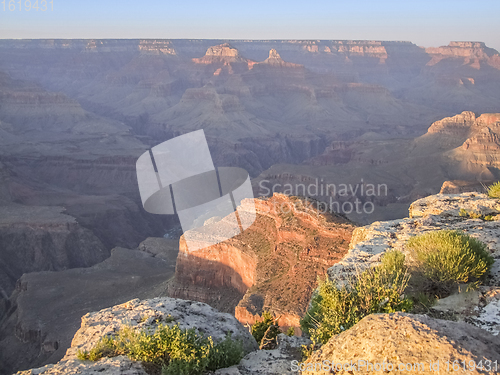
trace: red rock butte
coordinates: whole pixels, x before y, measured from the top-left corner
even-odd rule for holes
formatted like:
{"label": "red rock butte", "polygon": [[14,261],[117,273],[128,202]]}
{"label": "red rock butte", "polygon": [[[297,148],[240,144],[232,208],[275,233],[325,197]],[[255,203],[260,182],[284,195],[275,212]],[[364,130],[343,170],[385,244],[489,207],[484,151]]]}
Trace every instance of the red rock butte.
{"label": "red rock butte", "polygon": [[[282,327],[294,327],[298,332],[300,317],[304,315],[310,297],[317,284],[317,277],[322,275],[346,253],[354,226],[342,217],[321,215],[303,199],[277,194],[267,200],[255,199],[257,215],[255,223],[243,233],[224,242],[195,251],[189,251],[183,238],[180,241],[180,249],[177,261],[175,278],[169,288],[169,296],[200,301],[208,303],[217,308],[234,314],[240,322],[252,324],[259,320],[263,311],[269,310],[276,316],[281,316],[279,323]],[[243,210],[250,209],[248,203],[243,202],[242,206]]]}

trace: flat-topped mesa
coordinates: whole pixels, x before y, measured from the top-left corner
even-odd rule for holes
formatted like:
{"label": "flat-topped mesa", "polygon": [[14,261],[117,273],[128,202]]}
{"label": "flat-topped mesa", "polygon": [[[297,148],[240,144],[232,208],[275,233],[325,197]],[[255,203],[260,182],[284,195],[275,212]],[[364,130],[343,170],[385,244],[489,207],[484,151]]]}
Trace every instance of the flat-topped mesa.
{"label": "flat-topped mesa", "polygon": [[482,62],[494,67],[500,70],[500,57],[498,51],[492,48],[487,47],[484,42],[453,41],[455,42],[450,42],[448,46],[434,47],[426,48],[425,50],[432,58],[427,65],[431,66],[436,64],[442,60],[448,58],[464,58],[464,64],[470,64],[473,68],[480,69],[481,65],[479,64]]}
{"label": "flat-topped mesa", "polygon": [[486,48],[486,46],[484,42],[458,41],[452,41],[449,43],[449,47],[471,48]]}
{"label": "flat-topped mesa", "polygon": [[140,40],[138,47],[139,51],[144,54],[163,55],[177,55],[177,54],[173,46],[171,41],[167,40],[156,40],[147,39],[143,40]]}
{"label": "flat-topped mesa", "polygon": [[248,63],[249,60],[241,56],[238,50],[230,45],[229,43],[224,43],[216,46],[212,46],[208,48],[205,55],[201,58],[193,58],[192,61],[198,64],[229,63]]}
{"label": "flat-topped mesa", "polygon": [[337,41],[333,43],[331,48],[336,51],[343,54],[347,54],[349,56],[358,56],[375,57],[381,59],[382,62],[386,60],[388,56],[387,51],[384,45],[379,41]]}
{"label": "flat-topped mesa", "polygon": [[463,57],[485,59],[492,56],[498,52],[492,48],[488,48],[483,42],[450,42],[449,46],[434,47],[426,48],[426,52],[433,55],[436,54],[447,56],[456,57]]}

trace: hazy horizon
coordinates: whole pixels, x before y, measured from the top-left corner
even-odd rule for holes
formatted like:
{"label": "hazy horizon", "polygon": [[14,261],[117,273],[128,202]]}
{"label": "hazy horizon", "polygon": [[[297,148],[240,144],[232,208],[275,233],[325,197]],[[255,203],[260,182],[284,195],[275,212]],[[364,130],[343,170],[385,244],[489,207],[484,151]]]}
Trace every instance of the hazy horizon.
{"label": "hazy horizon", "polygon": [[147,0],[140,3],[131,1],[123,2],[112,0],[104,4],[94,0],[83,3],[73,0],[53,0],[53,11],[49,0],[45,12],[24,9],[20,11],[18,1],[14,2],[16,11],[8,11],[9,1],[0,5],[0,39],[213,39],[236,40],[351,40],[410,41],[422,47],[435,47],[446,45],[451,41],[481,41],[491,48],[500,49],[500,35],[495,31],[496,15],[500,9],[500,3],[492,0],[450,0],[432,1],[428,0],[403,2],[391,0],[375,2],[364,0],[344,2],[332,2],[315,0],[305,5],[297,1],[275,1],[271,3],[257,0],[250,5],[235,4],[224,0],[208,2],[193,0],[182,2],[164,2],[157,0]]}

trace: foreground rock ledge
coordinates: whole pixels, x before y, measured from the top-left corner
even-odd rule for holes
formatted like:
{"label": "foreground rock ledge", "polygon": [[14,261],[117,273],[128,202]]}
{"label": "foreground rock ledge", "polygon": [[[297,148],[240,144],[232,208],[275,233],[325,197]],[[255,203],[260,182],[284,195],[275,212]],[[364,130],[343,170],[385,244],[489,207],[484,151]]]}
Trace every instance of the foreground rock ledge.
{"label": "foreground rock ledge", "polygon": [[[484,365],[485,361],[498,362],[500,355],[500,338],[465,323],[440,320],[421,315],[414,315],[401,313],[375,314],[367,316],[352,328],[340,334],[333,337],[303,365],[305,370],[307,365],[313,366],[317,363],[317,370],[301,372],[305,374],[332,374],[331,370],[322,371],[319,364],[326,360],[335,363],[356,363],[364,361],[374,364],[391,363],[394,367],[393,373],[444,374],[498,374],[494,367],[490,371],[470,370],[464,371],[462,361],[468,366],[470,360],[477,364],[482,360]],[[387,372],[358,366],[355,371],[348,368],[333,372],[337,374],[370,374]],[[401,362],[405,366],[411,364],[412,370],[399,371],[398,367]],[[452,367],[454,360],[461,364],[462,368],[454,371]],[[430,361],[434,367],[430,370]],[[447,360],[450,364],[450,368],[447,367]],[[436,364],[439,360],[439,370]]]}
{"label": "foreground rock ledge", "polygon": [[[444,302],[443,306],[436,305],[440,311],[449,311],[459,320],[465,321],[498,335],[500,330],[500,201],[489,197],[484,194],[469,192],[460,194],[439,194],[420,199],[412,203],[409,209],[409,218],[374,223],[354,230],[350,245],[350,249],[343,259],[327,270],[329,277],[338,284],[343,284],[358,271],[378,265],[383,254],[390,250],[398,250],[409,255],[406,248],[406,242],[410,237],[433,231],[445,229],[461,231],[485,243],[495,261],[491,269],[490,276],[483,286],[476,292],[475,303],[463,301],[466,296],[453,297]],[[460,216],[460,209],[483,216],[492,215],[492,221]],[[465,303],[469,308],[464,309]]]}
{"label": "foreground rock ledge", "polygon": [[42,368],[18,372],[17,374],[98,374],[109,375],[113,374],[139,375],[146,374],[140,363],[133,362],[125,357],[104,358],[96,362],[78,360],[76,356],[78,350],[90,350],[103,336],[117,332],[126,325],[130,325],[138,329],[155,326],[157,321],[172,316],[182,329],[196,328],[199,332],[212,337],[216,343],[224,339],[228,331],[232,333],[233,339],[242,339],[244,348],[247,353],[256,350],[258,347],[256,342],[247,329],[230,314],[222,313],[203,303],[165,297],[141,301],[137,299],[96,312],[89,313],[82,317],[81,327],[74,336],[71,346],[62,360],[56,364],[47,365]]}

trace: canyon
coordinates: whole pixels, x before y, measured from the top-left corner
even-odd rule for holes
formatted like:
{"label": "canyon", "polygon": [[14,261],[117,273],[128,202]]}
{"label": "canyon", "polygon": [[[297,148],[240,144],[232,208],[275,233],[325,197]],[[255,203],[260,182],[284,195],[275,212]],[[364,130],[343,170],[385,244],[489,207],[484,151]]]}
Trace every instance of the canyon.
{"label": "canyon", "polygon": [[[410,42],[327,40],[189,40],[185,39],[86,40],[0,40],[0,354],[0,374],[57,362],[63,357],[83,315],[137,298],[171,297],[198,300],[235,315],[241,322],[252,324],[266,309],[281,317],[283,327],[296,327],[319,277],[348,254],[349,241],[356,225],[405,218],[412,202],[440,191],[469,192],[499,179],[500,121],[500,58],[498,52],[479,42],[454,42],[438,48],[422,48]],[[152,147],[176,136],[203,128],[216,167],[237,166],[250,172],[259,218],[248,231],[225,242],[194,253],[187,251],[176,216],[152,215],[143,210],[138,189],[135,165],[137,158]],[[302,199],[264,191],[261,186],[290,185],[342,184],[361,187],[385,185],[387,189],[372,196],[358,192],[346,195],[310,196],[308,201],[351,203],[373,204],[373,212],[342,212],[319,217]],[[274,204],[295,204],[287,217],[273,208]]]}
{"label": "canyon", "polygon": [[[470,192],[450,195],[440,194],[426,197],[413,202],[407,218],[377,223],[354,229],[348,252],[327,271],[331,280],[339,284],[358,267],[364,268],[379,265],[382,253],[396,249],[406,252],[405,245],[408,238],[422,233],[446,228],[461,230],[484,242],[495,260],[490,277],[479,288],[454,294],[439,300],[426,314],[390,313],[368,315],[352,327],[335,336],[298,367],[301,359],[299,352],[301,345],[311,345],[307,339],[279,335],[277,348],[270,350],[257,350],[257,343],[241,323],[231,314],[223,313],[204,303],[165,297],[142,300],[137,299],[84,315],[67,352],[59,362],[30,370],[17,372],[18,375],[78,373],[91,374],[97,371],[104,374],[148,374],[146,367],[124,356],[101,359],[95,362],[78,360],[77,350],[90,350],[102,336],[115,334],[127,324],[138,329],[153,328],[167,317],[180,324],[181,328],[195,328],[219,341],[229,330],[244,343],[246,355],[238,365],[215,371],[216,375],[299,374],[329,374],[332,365],[341,364],[336,372],[346,374],[356,371],[365,374],[373,373],[366,363],[391,365],[397,368],[400,364],[407,365],[424,374],[448,374],[454,363],[466,363],[468,374],[494,374],[499,371],[495,367],[496,357],[500,351],[500,321],[498,313],[500,304],[500,289],[498,285],[500,270],[498,263],[500,252],[498,237],[500,217],[500,205],[498,200],[489,198],[484,194]],[[494,216],[492,221],[460,216],[460,208]],[[300,209],[293,213],[311,224],[318,224]],[[331,228],[320,226],[321,236],[331,232]],[[279,202],[291,199],[278,194],[273,197]],[[261,216],[267,201],[257,202],[260,207]],[[211,248],[215,258],[222,249]],[[445,319],[435,318],[436,312],[442,312]],[[190,274],[201,281],[199,275]],[[249,283],[251,278],[241,277]],[[187,257],[181,252],[178,257]],[[474,366],[469,365],[469,361],[474,361]],[[206,269],[210,273],[215,269]],[[481,361],[483,367],[477,365]]]}

